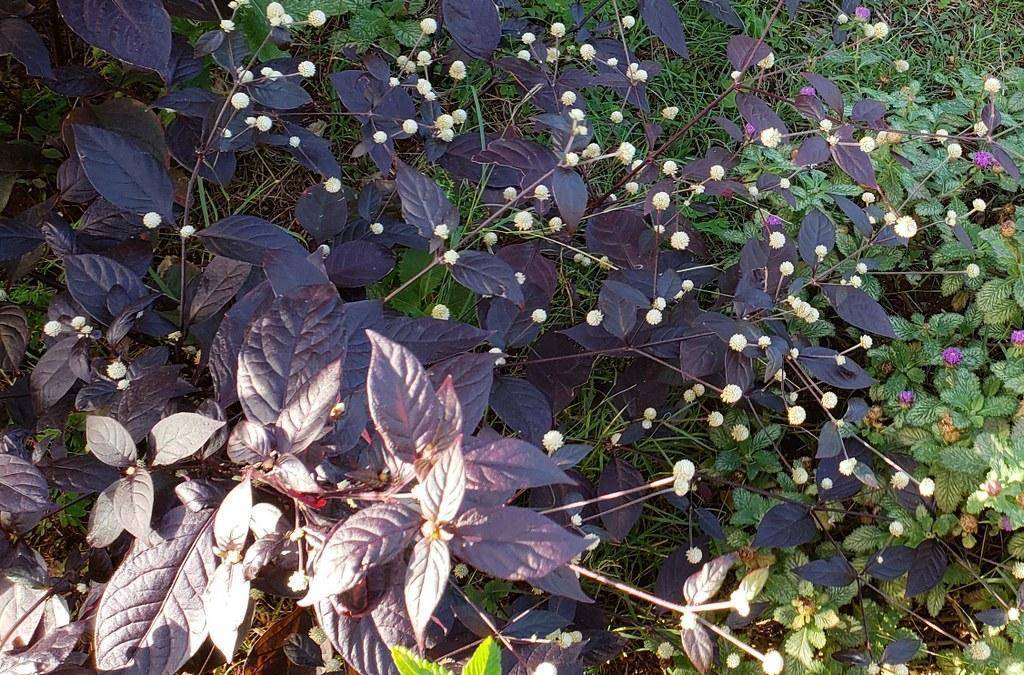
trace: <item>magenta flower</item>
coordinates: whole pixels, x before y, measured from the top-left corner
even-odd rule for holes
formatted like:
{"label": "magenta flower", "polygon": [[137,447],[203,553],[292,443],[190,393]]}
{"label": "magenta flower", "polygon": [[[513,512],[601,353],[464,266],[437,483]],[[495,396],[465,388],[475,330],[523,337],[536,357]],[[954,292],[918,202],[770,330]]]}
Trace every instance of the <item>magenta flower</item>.
{"label": "magenta flower", "polygon": [[899,399],[901,406],[906,407],[910,407],[913,403],[915,399],[915,393],[911,390],[904,390],[899,393]]}
{"label": "magenta flower", "polygon": [[943,350],[942,355],[943,360],[947,366],[953,367],[958,365],[962,362],[963,356],[962,351],[955,347],[949,347]]}
{"label": "magenta flower", "polygon": [[1018,329],[1012,331],[1011,336],[1011,340],[1012,344],[1016,347],[1024,347],[1024,330]]}
{"label": "magenta flower", "polygon": [[1001,529],[1008,532],[1012,531],[1013,527],[1009,517],[1004,515],[1001,519],[1000,524]]}
{"label": "magenta flower", "polygon": [[744,130],[745,134],[749,137],[753,137],[756,131],[755,127],[749,123],[744,124]]}
{"label": "magenta flower", "polygon": [[769,214],[765,220],[765,224],[769,227],[776,227],[781,226],[783,222],[781,218],[774,214]]}
{"label": "magenta flower", "polygon": [[855,18],[860,21],[866,21],[870,18],[871,10],[864,6],[856,6],[854,13]]}
{"label": "magenta flower", "polygon": [[813,86],[808,86],[800,89],[800,94],[807,96],[816,96],[816,90]]}
{"label": "magenta flower", "polygon": [[997,163],[993,154],[987,151],[979,151],[973,154],[973,158],[974,164],[981,169],[988,169],[993,167]]}

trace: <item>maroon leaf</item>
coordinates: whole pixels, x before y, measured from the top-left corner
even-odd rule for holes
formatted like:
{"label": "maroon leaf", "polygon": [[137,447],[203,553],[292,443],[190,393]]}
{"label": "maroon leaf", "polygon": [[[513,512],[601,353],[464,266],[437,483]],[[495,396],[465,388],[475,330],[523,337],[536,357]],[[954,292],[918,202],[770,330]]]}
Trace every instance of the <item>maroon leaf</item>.
{"label": "maroon leaf", "polygon": [[329,411],[338,401],[341,382],[341,359],[332,362],[311,376],[309,380],[302,384],[285,404],[276,422],[276,426],[288,441],[290,446],[278,450],[283,452],[300,453],[321,436],[328,419]]}
{"label": "maroon leaf", "polygon": [[49,499],[46,479],[33,464],[15,455],[7,454],[0,454],[0,511],[15,514],[41,511],[49,508],[52,504]]}
{"label": "maroon leaf", "polygon": [[929,591],[941,582],[948,565],[947,556],[941,544],[936,539],[927,539],[918,546],[914,553],[908,572],[905,592],[907,597],[913,597]]}
{"label": "maroon leaf", "polygon": [[398,504],[376,504],[362,510],[337,525],[327,537],[320,552],[315,560],[307,594],[298,604],[305,606],[313,605],[325,598],[350,590],[361,580],[370,567],[384,564],[401,554],[422,520],[416,512],[409,508]]}
{"label": "maroon leaf", "polygon": [[772,547],[781,548],[798,546],[814,539],[817,534],[817,527],[808,507],[787,502],[775,506],[768,511],[758,526],[752,545],[756,547]]}
{"label": "maroon leaf", "polygon": [[147,541],[151,531],[151,520],[154,498],[154,488],[151,475],[146,469],[139,467],[133,467],[130,474],[120,479],[115,485],[113,496],[113,508],[117,518],[123,528],[140,540]]}
{"label": "maroon leaf", "polygon": [[466,476],[464,460],[460,447],[456,444],[442,453],[421,484],[419,496],[421,508],[425,517],[432,521],[444,523],[454,519],[462,503],[466,488]]}
{"label": "maroon leaf", "polygon": [[820,75],[808,72],[803,72],[802,75],[814,88],[817,94],[838,116],[842,117],[844,111],[844,107],[842,95],[837,86],[830,80]]}
{"label": "maroon leaf", "polygon": [[842,555],[836,555],[826,559],[816,560],[793,569],[794,574],[816,585],[828,587],[841,587],[849,585],[856,579],[856,572]]}
{"label": "maroon leaf", "polygon": [[254,216],[234,215],[223,219],[198,233],[209,250],[215,254],[261,266],[265,252],[270,251],[287,251],[302,255],[306,253],[295,238],[285,230],[265,220]]}
{"label": "maroon leaf", "polygon": [[521,308],[524,304],[523,291],[516,278],[514,270],[501,258],[488,253],[467,250],[460,253],[458,260],[451,268],[452,276],[461,284],[475,293],[486,296],[494,296],[506,298]]}
{"label": "maroon leaf", "polygon": [[832,156],[837,165],[855,181],[863,186],[878,189],[874,169],[869,156],[861,150],[859,146],[853,141],[852,126],[844,125],[835,132],[840,141],[831,147]]}
{"label": "maroon leaf", "polygon": [[44,42],[32,26],[26,20],[16,17],[0,18],[0,55],[10,54],[24,66],[28,74],[49,79],[54,78],[54,72],[51,65],[48,51]]}
{"label": "maroon leaf", "polygon": [[450,555],[446,541],[430,537],[426,537],[418,541],[413,549],[405,577],[405,602],[417,640],[422,645],[425,630],[436,607],[446,588],[450,567]]}
{"label": "maroon leaf", "polygon": [[743,34],[732,37],[727,46],[727,57],[734,70],[744,71],[751,65],[763,59],[771,54],[771,50],[764,42]]}
{"label": "maroon leaf", "polygon": [[501,36],[501,26],[497,8],[493,2],[474,0],[444,0],[442,7],[444,26],[460,49],[468,55],[478,59],[488,60],[499,44]]}
{"label": "maroon leaf", "polygon": [[[622,541],[642,515],[643,503],[636,501],[636,493],[626,496],[604,499],[599,504],[602,522],[614,540]],[[598,495],[604,497],[619,492],[633,489],[644,485],[647,481],[639,471],[625,461],[614,457],[601,474],[598,484]]]}
{"label": "maroon leaf", "polygon": [[170,18],[159,0],[60,0],[57,4],[68,25],[85,41],[108,52],[115,57],[130,64],[163,74],[167,67],[171,50],[171,25]]}
{"label": "maroon leaf", "polygon": [[822,290],[840,317],[852,325],[875,334],[891,338],[896,337],[890,318],[881,305],[862,290],[851,286],[829,284],[822,286]]}
{"label": "maroon leaf", "polygon": [[578,225],[585,213],[588,199],[588,193],[586,184],[581,176],[575,171],[560,167],[555,170],[551,178],[553,195],[561,217],[569,228],[574,228]]}
{"label": "maroon leaf", "polygon": [[508,506],[490,510],[473,509],[463,514],[456,524],[455,536],[451,541],[452,552],[461,559],[490,575],[511,580],[532,579],[545,576],[568,561],[586,548],[587,541],[570,533],[546,517],[528,509]]}
{"label": "maroon leaf", "polygon": [[26,350],[28,342],[28,324],[25,314],[19,306],[12,304],[2,304],[0,308],[0,369],[10,373],[17,371]]}
{"label": "maroon leaf", "polygon": [[650,29],[664,44],[683,58],[689,57],[686,42],[684,29],[677,10],[669,0],[643,0],[640,4],[640,12],[641,16]]}
{"label": "maroon leaf", "polygon": [[187,315],[189,324],[203,321],[217,314],[234,298],[248,278],[251,271],[251,264],[216,255],[206,266],[196,288],[189,296]]}
{"label": "maroon leaf", "polygon": [[803,166],[808,166],[820,164],[828,160],[831,156],[827,142],[819,136],[812,136],[803,142],[798,150],[794,159],[794,163]]}
{"label": "maroon leaf", "polygon": [[434,181],[422,173],[402,162],[397,161],[396,184],[405,221],[416,227],[424,238],[432,238],[435,226],[443,224],[453,231],[459,223],[459,213]]}
{"label": "maroon leaf", "polygon": [[696,669],[702,674],[709,672],[715,664],[717,648],[717,644],[714,636],[709,629],[699,624],[690,629],[681,629],[681,638],[684,651]]}
{"label": "maroon leaf", "polygon": [[814,266],[819,262],[816,250],[817,246],[824,246],[827,252],[832,250],[835,244],[835,226],[829,218],[819,210],[812,208],[803,219],[798,236],[798,246],[801,257],[809,266]]}
{"label": "maroon leaf", "polygon": [[149,152],[135,141],[120,134],[100,127],[77,124],[73,126],[77,156],[91,184],[106,200],[128,211],[138,214],[153,212],[160,214],[166,222],[173,220],[173,184],[164,166]]}
{"label": "maroon leaf", "polygon": [[553,484],[573,484],[572,480],[559,468],[551,458],[533,445],[520,440],[504,438],[489,442],[478,440],[470,443],[465,449],[466,477],[469,489],[498,491],[542,486]]}

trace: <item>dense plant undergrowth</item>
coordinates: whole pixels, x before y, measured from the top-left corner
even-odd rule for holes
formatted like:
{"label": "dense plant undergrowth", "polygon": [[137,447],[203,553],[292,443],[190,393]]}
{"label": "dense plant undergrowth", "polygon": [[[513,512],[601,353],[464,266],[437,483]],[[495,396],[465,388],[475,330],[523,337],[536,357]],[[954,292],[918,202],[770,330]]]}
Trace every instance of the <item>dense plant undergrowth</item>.
{"label": "dense plant undergrowth", "polygon": [[[959,70],[917,79],[892,51],[885,7],[764,4],[641,2],[394,1],[139,0],[129,3],[58,0],[47,10],[17,0],[1,10],[0,36],[15,113],[41,119],[28,130],[9,125],[0,171],[1,356],[4,422],[0,460],[0,672],[305,672],[521,674],[580,673],[623,657],[630,672],[1019,672],[1024,662],[1024,406],[1024,239],[1015,210],[1024,70]],[[718,59],[685,103],[669,85],[691,50],[682,15],[729,37],[699,48]],[[673,552],[631,579],[627,552],[652,531]],[[772,32],[800,21],[810,31],[798,53],[776,52]]]}

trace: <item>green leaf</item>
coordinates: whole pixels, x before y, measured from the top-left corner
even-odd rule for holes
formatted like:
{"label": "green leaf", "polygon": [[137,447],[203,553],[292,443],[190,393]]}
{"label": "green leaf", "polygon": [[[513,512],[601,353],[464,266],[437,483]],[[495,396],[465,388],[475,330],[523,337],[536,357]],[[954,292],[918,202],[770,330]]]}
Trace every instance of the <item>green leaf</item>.
{"label": "green leaf", "polygon": [[501,675],[501,664],[500,651],[495,642],[491,637],[487,637],[474,652],[471,658],[465,665],[462,671],[462,675]]}
{"label": "green leaf", "polygon": [[410,650],[404,647],[397,645],[391,648],[392,657],[396,667],[401,675],[453,675],[451,671],[437,664],[432,663],[418,656]]}

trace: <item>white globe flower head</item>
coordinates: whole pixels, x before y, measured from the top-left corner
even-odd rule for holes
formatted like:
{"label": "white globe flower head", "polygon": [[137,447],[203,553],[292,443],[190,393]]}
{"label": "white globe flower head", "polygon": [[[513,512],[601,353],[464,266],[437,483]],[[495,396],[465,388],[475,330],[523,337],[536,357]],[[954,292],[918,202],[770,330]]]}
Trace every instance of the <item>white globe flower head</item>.
{"label": "white globe flower head", "polygon": [[550,189],[545,185],[537,185],[534,190],[534,198],[540,201],[547,201],[550,197]]}
{"label": "white globe flower head", "polygon": [[524,49],[517,52],[516,57],[520,60],[527,61],[531,61],[531,56],[530,52]]}
{"label": "white globe flower head", "polygon": [[339,192],[341,189],[342,185],[339,178],[335,177],[332,177],[327,179],[324,183],[324,187],[327,192],[333,194]]}
{"label": "white globe flower head", "polygon": [[652,205],[655,210],[659,211],[663,211],[669,207],[670,203],[670,197],[668,193],[662,191],[655,193],[652,199]]}
{"label": "white globe flower head", "polygon": [[495,246],[498,242],[498,235],[494,232],[486,232],[483,236],[483,241],[486,246],[491,247]]}
{"label": "white globe flower head", "polygon": [[290,136],[288,140],[289,146],[293,148],[298,148],[301,144],[301,138],[297,136]]}
{"label": "white globe flower head", "polygon": [[192,236],[195,232],[195,228],[190,225],[186,225],[180,228],[179,234],[182,239],[186,239]]}
{"label": "white globe flower head", "polygon": [[903,59],[898,59],[893,62],[894,69],[899,73],[904,73],[908,71],[910,67],[909,62]]}
{"label": "white globe flower head", "polygon": [[624,185],[624,189],[628,194],[633,195],[638,193],[640,188],[639,183],[633,181],[629,181]]}
{"label": "white globe flower head", "polygon": [[724,422],[724,415],[719,411],[714,411],[709,414],[707,419],[709,427],[716,428],[721,426]]}
{"label": "white globe flower head", "polygon": [[550,27],[550,33],[553,37],[557,38],[561,38],[565,36],[566,32],[566,28],[564,24],[560,22],[553,22]]}
{"label": "white globe flower head", "polygon": [[431,65],[432,61],[432,56],[429,51],[421,50],[417,54],[416,62],[418,66],[425,67]]}
{"label": "white globe flower head", "polygon": [[710,167],[709,171],[709,175],[711,179],[716,180],[721,180],[725,175],[725,170],[723,166],[716,164]]}
{"label": "white globe flower head", "polygon": [[371,233],[375,235],[381,235],[384,231],[384,227],[382,223],[378,222],[373,222],[369,227]]}
{"label": "white globe flower head", "polygon": [[86,318],[83,316],[76,316],[71,319],[70,324],[73,329],[77,330],[81,330],[86,324]]}
{"label": "white globe flower head", "polygon": [[307,60],[300,63],[297,68],[297,71],[300,76],[304,78],[310,78],[316,75],[316,66],[312,62]]}
{"label": "white globe flower head", "polygon": [[258,130],[262,132],[266,132],[270,130],[273,126],[273,122],[270,117],[263,115],[259,115],[256,119],[255,125]]}
{"label": "white globe flower head", "polygon": [[405,119],[402,124],[402,128],[403,132],[411,135],[417,133],[419,126],[416,120],[412,119]]}
{"label": "white globe flower head", "polygon": [[730,429],[730,435],[735,442],[743,442],[749,438],[750,434],[749,428],[743,424],[735,424]]}
{"label": "white globe flower head", "polygon": [[737,669],[741,665],[742,659],[741,654],[734,652],[730,653],[726,659],[726,667],[730,669]]}
{"label": "white globe flower head", "polygon": [[557,667],[553,664],[549,662],[542,662],[534,669],[532,675],[557,675]]}
{"label": "white globe flower head", "polygon": [[372,140],[377,144],[383,144],[387,142],[388,138],[388,134],[383,131],[376,131],[372,136]]}
{"label": "white globe flower head", "polygon": [[1001,82],[998,78],[994,77],[988,77],[984,82],[983,87],[985,92],[991,94],[995,94],[999,92],[1001,88]]}
{"label": "white globe flower head", "polygon": [[789,189],[791,186],[791,182],[789,178],[782,177],[779,183],[780,188],[785,189]]}
{"label": "white globe flower head", "polygon": [[458,252],[454,250],[446,250],[442,256],[442,260],[444,264],[451,266],[457,263],[460,257]]}
{"label": "white globe flower head", "polygon": [[912,216],[905,215],[898,218],[893,228],[895,233],[899,236],[904,238],[909,239],[915,236],[918,230],[918,225]]}
{"label": "white globe flower head", "polygon": [[952,160],[958,159],[962,157],[962,146],[958,143],[949,143],[946,148],[947,152],[947,157]]}
{"label": "white globe flower head", "polygon": [[534,217],[529,211],[519,211],[513,218],[513,223],[516,229],[520,231],[529,231],[534,226]]}
{"label": "white globe flower head", "polygon": [[775,650],[770,650],[763,655],[762,662],[762,669],[765,675],[779,675],[783,672],[784,666],[784,660],[781,654]]}
{"label": "white globe flower head", "polygon": [[861,150],[865,153],[871,153],[877,146],[875,138],[871,136],[864,136],[858,141],[858,145]]}
{"label": "white globe flower head", "polygon": [[731,336],[728,342],[729,347],[734,351],[740,352],[748,346],[748,339],[743,335],[738,333]]}
{"label": "white globe flower head", "polygon": [[978,136],[985,136],[989,133],[989,128],[985,122],[979,119],[973,126],[974,133]]}
{"label": "white globe flower head", "polygon": [[673,467],[673,476],[677,478],[681,477],[685,480],[689,481],[694,477],[696,469],[694,463],[690,460],[684,459],[676,462]]}
{"label": "white globe flower head", "polygon": [[531,316],[531,320],[535,323],[540,324],[544,323],[547,319],[547,313],[543,308],[539,308],[532,311]]}
{"label": "white globe flower head", "polygon": [[672,234],[670,238],[670,244],[673,249],[680,250],[685,250],[688,246],[690,242],[688,234],[682,231],[677,231]]}
{"label": "white globe flower head", "polygon": [[155,212],[148,212],[143,217],[143,225],[148,229],[156,229],[162,222],[162,218],[160,214]]}
{"label": "white globe flower head", "polygon": [[703,553],[701,549],[697,547],[692,547],[687,550],[686,555],[687,561],[691,564],[699,564],[703,557]]}
{"label": "white globe flower head", "polygon": [[307,21],[310,26],[315,27],[322,27],[326,22],[326,14],[320,10],[312,10],[307,16]]}
{"label": "white globe flower head", "polygon": [[128,370],[124,363],[120,359],[116,359],[107,365],[106,369],[106,373],[109,378],[113,380],[118,380],[124,378],[127,374]]}
{"label": "white globe flower head", "polygon": [[933,479],[929,478],[924,478],[919,482],[918,487],[921,496],[928,497],[933,496],[935,489],[935,483]]}
{"label": "white globe flower head", "polygon": [[800,465],[793,468],[791,474],[791,478],[796,486],[803,485],[807,483],[809,479],[809,475],[806,469]]}
{"label": "white globe flower head", "polygon": [[591,326],[597,327],[602,323],[604,316],[602,311],[594,309],[588,312],[586,316],[586,323]]}
{"label": "white globe flower head", "polygon": [[447,239],[450,233],[449,227],[443,223],[436,225],[433,229],[433,235],[442,239]]}
{"label": "white globe flower head", "polygon": [[648,78],[648,72],[637,63],[630,63],[626,71],[626,76],[631,82],[636,83],[646,82]]}
{"label": "white globe flower head", "polygon": [[782,140],[782,134],[776,127],[770,127],[761,131],[759,137],[762,144],[768,148],[774,148],[778,147]]}
{"label": "white globe flower head", "polygon": [[419,24],[420,30],[424,35],[431,35],[437,32],[438,26],[437,21],[433,18],[428,17],[421,20]]}
{"label": "white globe flower head", "polygon": [[786,242],[786,237],[781,231],[773,231],[769,236],[768,241],[770,248],[777,250],[783,248]]}
{"label": "white globe flower head", "polygon": [[990,658],[991,654],[991,649],[988,644],[983,641],[979,641],[970,645],[969,652],[971,658],[976,661],[984,661]]}
{"label": "white globe flower head", "polygon": [[248,95],[243,92],[237,92],[231,97],[230,102],[233,108],[237,110],[241,110],[247,108],[250,104],[250,99]]}
{"label": "white globe flower head", "polygon": [[856,458],[848,458],[839,462],[838,468],[840,473],[845,476],[852,476],[857,465],[857,461]]}
{"label": "white globe flower head", "polygon": [[457,60],[452,62],[449,68],[449,76],[456,81],[464,79],[466,77],[467,71],[465,63],[461,60]]}
{"label": "white globe flower head", "polygon": [[738,385],[732,384],[728,384],[720,391],[720,399],[727,404],[734,404],[740,400],[742,396],[742,390]]}
{"label": "white globe flower head", "polygon": [[44,324],[43,329],[44,334],[50,337],[57,337],[62,331],[62,325],[59,321],[51,320]]}
{"label": "white globe flower head", "polygon": [[826,257],[828,253],[828,248],[820,243],[819,245],[815,246],[814,251],[816,257],[820,260]]}
{"label": "white globe flower head", "polygon": [[581,57],[584,61],[590,62],[594,60],[596,56],[596,49],[592,45],[588,44],[582,44],[579,49],[579,53]]}
{"label": "white globe flower head", "polygon": [[565,90],[567,91],[563,92],[560,98],[561,103],[566,106],[571,106],[575,104],[577,97],[576,93],[570,90]]}
{"label": "white globe flower head", "polygon": [[862,335],[859,339],[859,344],[861,348],[866,349],[870,349],[873,345],[873,338],[868,335]]}
{"label": "white globe flower head", "polygon": [[235,22],[229,19],[223,19],[220,23],[220,27],[223,32],[228,33],[232,32],[235,28]]}
{"label": "white globe flower head", "polygon": [[981,272],[980,268],[976,263],[971,263],[966,266],[965,270],[965,274],[968,278],[973,279],[977,278]]}
{"label": "white globe flower head", "polygon": [[117,381],[116,388],[121,391],[125,390],[129,387],[130,383],[130,379],[126,377]]}
{"label": "white globe flower head", "polygon": [[838,397],[835,392],[827,391],[829,392],[824,392],[821,398],[821,405],[825,408],[830,410],[836,407],[838,403]]}
{"label": "white globe flower head", "polygon": [[787,419],[789,424],[793,426],[800,426],[806,419],[806,411],[802,406],[796,405],[794,406],[787,407]]}
{"label": "white globe flower head", "polygon": [[633,144],[623,141],[620,145],[615,154],[615,156],[622,164],[627,165],[631,164],[636,154],[636,148]]}
{"label": "white globe flower head", "polygon": [[885,22],[878,22],[873,25],[874,31],[874,37],[877,39],[883,39],[889,35],[890,29],[889,25]]}
{"label": "white globe flower head", "polygon": [[833,122],[828,119],[821,119],[818,125],[821,130],[825,132],[830,132],[833,128]]}
{"label": "white globe flower head", "polygon": [[622,27],[628,30],[635,26],[636,20],[632,15],[626,15],[621,18],[621,23]]}
{"label": "white globe flower head", "polygon": [[888,528],[890,535],[896,538],[902,537],[905,531],[904,526],[902,522],[898,520],[894,520],[889,524]]}
{"label": "white globe flower head", "polygon": [[792,262],[788,261],[785,261],[781,263],[780,262],[779,271],[782,276],[791,276],[794,272],[795,268]]}
{"label": "white globe flower head", "polygon": [[657,325],[661,323],[663,318],[662,311],[654,308],[651,308],[645,316],[645,321],[650,325]]}
{"label": "white globe flower head", "polygon": [[555,452],[564,445],[564,437],[562,433],[557,430],[549,430],[542,436],[542,445],[549,454]]}
{"label": "white globe flower head", "polygon": [[910,475],[905,471],[897,471],[889,481],[890,485],[897,490],[902,490],[910,484]]}
{"label": "white globe flower head", "polygon": [[678,173],[679,169],[677,162],[670,160],[666,160],[662,165],[661,171],[665,175],[670,176],[674,176]]}
{"label": "white globe flower head", "polygon": [[663,660],[671,659],[675,652],[675,648],[670,642],[663,642],[658,645],[656,652],[658,657]]}
{"label": "white globe flower head", "polygon": [[574,167],[578,165],[580,160],[579,154],[574,152],[567,152],[565,156],[563,161],[564,165],[570,167]]}
{"label": "white globe flower head", "polygon": [[972,201],[972,206],[973,210],[979,212],[983,212],[986,210],[987,206],[986,202],[979,198],[977,198]]}
{"label": "white globe flower head", "polygon": [[679,106],[667,106],[662,109],[661,114],[662,118],[668,120],[674,120],[677,116],[679,112]]}
{"label": "white globe flower head", "polygon": [[279,19],[287,13],[281,3],[277,2],[270,2],[265,9],[267,19]]}

